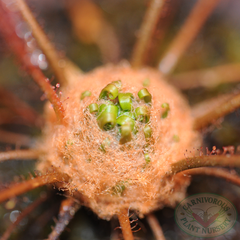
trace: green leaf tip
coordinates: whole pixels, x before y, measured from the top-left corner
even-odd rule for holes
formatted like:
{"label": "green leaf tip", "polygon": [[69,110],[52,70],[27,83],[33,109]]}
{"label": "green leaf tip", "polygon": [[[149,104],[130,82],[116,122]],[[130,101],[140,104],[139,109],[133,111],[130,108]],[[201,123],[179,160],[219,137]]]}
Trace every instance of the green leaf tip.
{"label": "green leaf tip", "polygon": [[170,110],[170,107],[168,103],[164,103],[160,106],[166,110],[162,113],[161,117],[162,119],[167,118],[168,114]]}
{"label": "green leaf tip", "polygon": [[138,95],[140,99],[144,99],[144,100],[146,103],[150,103],[152,98],[152,96],[146,88],[141,89],[138,93]]}
{"label": "green leaf tip", "polygon": [[90,91],[86,90],[87,91],[82,92],[80,99],[82,100],[86,97],[90,97],[92,93]]}
{"label": "green leaf tip", "polygon": [[100,99],[108,97],[109,99],[114,100],[118,95],[118,89],[115,84],[109,83],[111,84],[109,84],[104,88],[102,90],[99,97],[100,97]]}
{"label": "green leaf tip", "polygon": [[93,103],[88,106],[90,113],[93,113],[98,111],[98,104],[94,103]]}
{"label": "green leaf tip", "polygon": [[148,87],[150,84],[150,80],[151,79],[147,78],[143,80],[143,85],[144,87]]}

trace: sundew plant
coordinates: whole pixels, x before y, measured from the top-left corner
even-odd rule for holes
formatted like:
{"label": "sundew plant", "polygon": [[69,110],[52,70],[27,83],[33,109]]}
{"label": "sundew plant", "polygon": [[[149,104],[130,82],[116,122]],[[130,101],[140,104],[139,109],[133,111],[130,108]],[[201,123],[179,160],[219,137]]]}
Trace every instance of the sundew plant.
{"label": "sundew plant", "polygon": [[[171,0],[127,1],[90,0],[48,1],[1,0],[0,5],[1,63],[0,114],[1,167],[0,212],[0,229],[1,239],[122,239],[185,239],[189,237],[178,229],[174,222],[172,209],[190,193],[213,192],[227,197],[238,208],[237,194],[240,181],[237,168],[240,164],[238,145],[239,141],[238,112],[240,101],[238,86],[239,74],[239,40],[236,22],[238,1],[200,0],[191,2]],[[238,239],[237,225],[226,235],[226,239]],[[191,177],[194,175],[206,175],[203,177]]]}

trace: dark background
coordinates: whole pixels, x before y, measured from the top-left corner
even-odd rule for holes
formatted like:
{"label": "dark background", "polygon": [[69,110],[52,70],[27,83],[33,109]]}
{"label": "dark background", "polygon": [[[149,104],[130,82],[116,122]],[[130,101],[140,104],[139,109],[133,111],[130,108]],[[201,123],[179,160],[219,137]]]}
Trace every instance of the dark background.
{"label": "dark background", "polygon": [[[199,34],[180,61],[174,73],[204,68],[229,63],[240,62],[240,4],[238,0],[227,1],[222,0]],[[80,42],[71,30],[71,24],[65,6],[65,2],[61,0],[33,0],[28,1],[38,20],[54,43],[57,49],[63,53],[85,71],[89,71],[102,64],[101,55],[97,46],[93,44],[87,44]],[[121,59],[129,59],[136,39],[136,35],[142,21],[148,2],[147,0],[94,0],[101,9],[105,17],[113,27],[119,41],[121,52]],[[15,63],[4,41],[0,37],[0,84],[34,107],[38,112],[42,114],[44,102],[40,100],[42,93],[35,84]],[[162,24],[154,34],[153,42],[146,60],[149,65],[153,67],[177,32],[196,1],[178,0],[169,1],[171,9],[161,20]],[[57,216],[58,209],[63,193],[54,190],[46,202],[32,212],[16,229],[11,239],[45,239],[54,225],[53,216]],[[114,229],[118,224],[116,220],[109,222],[101,220],[88,209],[81,208],[60,239],[97,240],[109,239]],[[210,147],[215,146],[219,148],[230,145],[239,146],[240,140],[239,111],[226,116],[221,126],[208,128],[203,134],[204,146]],[[240,192],[238,187],[224,181],[211,177],[194,177],[187,194],[192,194],[204,192],[211,192],[224,196],[234,203],[239,213],[240,209],[238,198]],[[10,209],[5,202],[0,207],[0,235],[14,219],[14,217],[41,194],[51,188],[44,187],[17,197]],[[34,167],[34,161],[11,161],[0,163],[0,180],[2,188],[10,182],[19,181],[18,176],[23,175],[27,177],[29,172],[33,173]],[[198,88],[182,92],[192,105],[207,99],[239,88],[238,82],[233,84],[222,84],[210,89]],[[174,222],[174,209],[165,208],[155,213],[163,229],[166,239],[195,239],[183,233]],[[7,124],[0,126],[1,129],[30,135],[35,141],[42,133],[39,129],[17,124]],[[141,239],[154,239],[147,223],[144,219],[139,219],[139,225],[143,229],[134,235]],[[239,221],[228,234],[214,239],[239,239]],[[5,144],[0,144],[0,151],[15,149],[15,145]],[[52,73],[47,68],[44,73],[51,79]]]}

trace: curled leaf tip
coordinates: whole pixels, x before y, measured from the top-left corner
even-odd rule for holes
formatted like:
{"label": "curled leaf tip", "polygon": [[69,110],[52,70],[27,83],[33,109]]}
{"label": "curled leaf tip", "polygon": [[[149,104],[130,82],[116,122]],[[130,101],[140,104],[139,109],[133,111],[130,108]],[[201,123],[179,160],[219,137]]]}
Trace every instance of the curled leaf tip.
{"label": "curled leaf tip", "polygon": [[86,97],[90,97],[91,96],[91,92],[87,90],[83,92],[82,93],[80,99],[82,100]]}
{"label": "curled leaf tip", "polygon": [[94,103],[93,103],[88,106],[90,113],[93,113],[98,111],[98,104]]}
{"label": "curled leaf tip", "polygon": [[115,127],[116,123],[116,115],[114,113],[108,112],[103,112],[98,118],[97,120],[98,122],[99,127],[102,129],[107,131],[113,129]]}
{"label": "curled leaf tip", "polygon": [[144,99],[144,100],[146,103],[150,103],[152,98],[152,96],[146,88],[141,89],[138,93],[138,95],[140,99]]}
{"label": "curled leaf tip", "polygon": [[167,103],[163,103],[161,106],[161,107],[166,109],[169,110],[170,110],[169,104]]}
{"label": "curled leaf tip", "polygon": [[116,123],[117,121],[117,124],[121,126],[126,124],[130,125],[131,129],[132,130],[133,130],[135,126],[135,122],[134,119],[133,119],[130,117],[126,115],[120,115],[122,116],[118,117]]}
{"label": "curled leaf tip", "polygon": [[143,129],[144,133],[146,139],[151,137],[152,133],[152,130],[150,126],[149,125],[145,125]]}
{"label": "curled leaf tip", "polygon": [[169,104],[168,103],[164,103],[160,106],[166,110],[162,113],[161,118],[166,118],[167,117],[170,110]]}
{"label": "curled leaf tip", "polygon": [[112,189],[113,196],[114,195],[122,195],[124,191],[125,190],[128,183],[127,181],[121,181],[117,183]]}
{"label": "curled leaf tip", "polygon": [[150,117],[148,110],[146,106],[139,106],[141,107],[137,107],[135,111],[135,114],[136,118],[138,121],[147,123],[149,121]]}
{"label": "curled leaf tip", "polygon": [[[152,136],[152,130],[148,123],[150,119],[150,112],[149,110],[151,106],[145,104],[139,106],[139,101],[134,98],[132,93],[128,92],[120,92],[123,83],[119,80],[110,83],[110,84],[103,88],[98,99],[101,102],[93,103],[88,106],[91,114],[97,112],[96,116],[98,125],[100,129],[107,131],[113,129],[116,125],[116,132],[114,130],[113,134],[118,132],[122,135],[118,143],[123,144],[132,140],[132,134],[136,135],[138,131],[138,125],[144,125],[143,130],[146,140]],[[151,102],[152,97],[146,88],[142,88],[138,93],[139,98],[144,100],[147,103]],[[138,107],[134,106],[138,104]],[[142,123],[137,123],[136,121],[140,122]]]}
{"label": "curled leaf tip", "polygon": [[118,114],[118,116],[120,116],[124,115],[129,117],[133,119],[134,121],[136,118],[134,112],[128,111],[120,111]]}
{"label": "curled leaf tip", "polygon": [[109,84],[104,88],[102,90],[100,94],[100,98],[104,98],[108,97],[109,99],[114,100],[118,95],[118,89],[115,84],[111,84],[113,83]]}
{"label": "curled leaf tip", "polygon": [[119,103],[120,105],[122,110],[129,110],[129,112],[132,108],[132,101],[133,95],[130,93],[119,93],[118,97]]}
{"label": "curled leaf tip", "polygon": [[149,164],[151,161],[151,159],[148,153],[145,153],[144,156],[146,164]]}
{"label": "curled leaf tip", "polygon": [[144,87],[148,87],[150,84],[150,80],[151,79],[147,78],[143,80],[143,85]]}
{"label": "curled leaf tip", "polygon": [[175,134],[173,137],[173,139],[175,142],[179,142],[180,140],[179,136]]}
{"label": "curled leaf tip", "polygon": [[122,84],[121,80],[116,80],[118,81],[113,81],[112,84],[113,84],[120,90],[122,88]]}
{"label": "curled leaf tip", "polygon": [[112,104],[101,104],[99,108],[99,115],[100,117],[102,113],[107,112],[105,113],[110,113],[114,114],[115,118],[117,118],[118,112],[118,107]]}
{"label": "curled leaf tip", "polygon": [[106,153],[106,148],[110,146],[111,142],[109,138],[108,138],[104,139],[104,140],[101,144],[99,148],[99,149],[105,153]]}
{"label": "curled leaf tip", "polygon": [[122,125],[121,128],[121,136],[120,143],[123,144],[130,141],[132,137],[131,130],[132,130],[130,124],[126,123]]}

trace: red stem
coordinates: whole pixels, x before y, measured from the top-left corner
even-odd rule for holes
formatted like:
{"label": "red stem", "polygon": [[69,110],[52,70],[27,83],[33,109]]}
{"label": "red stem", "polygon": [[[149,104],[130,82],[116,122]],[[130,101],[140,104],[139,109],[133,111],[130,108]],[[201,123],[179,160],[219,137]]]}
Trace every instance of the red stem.
{"label": "red stem", "polygon": [[210,166],[217,166],[236,167],[240,167],[240,156],[238,155],[231,155],[233,156],[225,155],[212,155],[210,156],[202,156],[190,157],[179,161],[171,165],[171,172],[168,174],[175,174],[179,172],[181,172],[188,169],[203,167]]}
{"label": "red stem", "polygon": [[220,0],[198,0],[198,1],[191,12],[184,24],[177,35],[174,39],[166,53],[162,59],[159,64],[159,70],[163,72],[164,74],[168,74],[173,71],[174,68],[182,55],[186,50],[200,30],[203,25],[219,1]]}
{"label": "red stem", "polygon": [[39,151],[35,150],[13,150],[15,151],[0,152],[0,162],[3,161],[10,160],[14,160],[18,159],[22,160],[37,159],[39,157],[40,153]]}
{"label": "red stem", "polygon": [[0,194],[0,203],[14,197],[24,193],[26,192],[42,186],[48,184],[59,182],[68,182],[69,178],[68,175],[64,174],[60,174],[56,172],[57,173],[52,173],[37,177],[33,179],[27,180],[27,181],[12,185],[13,186],[9,186],[9,188],[1,191]]}
{"label": "red stem", "polygon": [[162,12],[164,3],[165,3],[165,0],[152,0],[148,8],[146,13],[141,27],[139,31],[139,38],[134,47],[134,49],[131,63],[133,67],[137,68],[141,67],[144,63],[144,59],[145,59],[148,48],[149,45],[155,28]]}
{"label": "red stem", "polygon": [[22,16],[26,21],[29,27],[31,28],[33,36],[34,36],[38,44],[42,50],[45,55],[55,74],[58,80],[61,84],[66,84],[67,80],[66,81],[65,75],[64,68],[59,66],[60,61],[64,61],[66,60],[62,57],[60,55],[56,50],[53,45],[49,40],[48,38],[36,20],[34,16],[24,0],[16,0],[17,4],[19,8],[19,10]]}
{"label": "red stem", "polygon": [[47,78],[43,74],[39,68],[35,66],[31,63],[30,58],[26,49],[26,45],[24,41],[17,36],[12,17],[11,19],[11,14],[8,10],[4,9],[3,3],[0,3],[0,29],[6,42],[12,50],[24,68],[31,76],[34,80],[40,87],[47,97],[52,104],[58,119],[62,124],[64,117],[64,110],[61,102],[57,95],[50,84]]}
{"label": "red stem", "polygon": [[240,93],[238,92],[238,93],[234,94],[236,93],[230,94],[228,98],[226,98],[224,102],[220,103],[220,100],[218,105],[216,105],[216,107],[210,105],[207,107],[211,107],[212,108],[207,108],[200,114],[194,118],[194,129],[197,130],[206,127],[211,124],[218,119],[227,115],[240,107]]}
{"label": "red stem", "polygon": [[213,88],[220,84],[225,83],[239,82],[240,80],[240,64],[238,63],[229,63],[231,64],[227,64],[213,67],[185,72],[170,76],[169,79],[171,83],[175,86],[180,89],[190,89],[200,87]]}
{"label": "red stem", "polygon": [[148,214],[147,216],[147,220],[153,232],[156,239],[157,240],[166,240],[163,233],[162,229],[157,219],[154,215],[155,214]]}
{"label": "red stem", "polygon": [[118,216],[119,222],[121,227],[124,240],[134,240],[133,234],[132,232],[130,223],[128,215],[128,209],[123,209],[119,212]]}
{"label": "red stem", "polygon": [[[18,146],[24,146],[29,147],[32,141],[32,140],[29,136],[21,134],[5,131],[0,129],[0,142],[12,144],[14,144]],[[1,161],[1,156],[0,159]]]}
{"label": "red stem", "polygon": [[229,172],[228,170],[220,168],[212,168],[202,167],[200,168],[190,169],[182,172],[178,174],[189,175],[207,175],[216,177],[225,179],[225,180],[234,184],[240,186],[240,177],[235,173]]}

